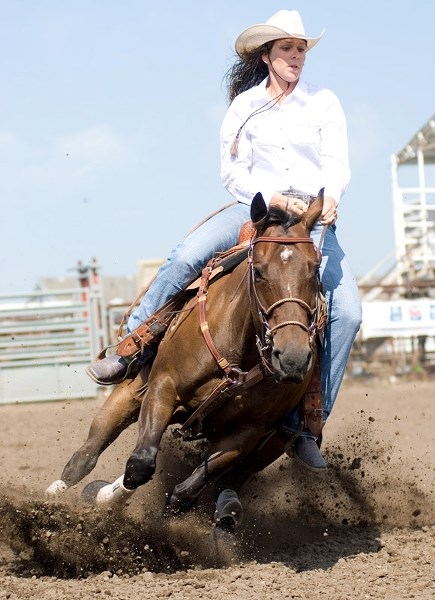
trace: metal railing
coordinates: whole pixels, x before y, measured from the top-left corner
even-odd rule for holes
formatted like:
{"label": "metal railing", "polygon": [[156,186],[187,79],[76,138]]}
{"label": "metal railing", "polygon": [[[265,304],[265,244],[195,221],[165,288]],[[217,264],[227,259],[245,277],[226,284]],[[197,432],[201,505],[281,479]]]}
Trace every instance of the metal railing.
{"label": "metal railing", "polygon": [[93,397],[97,396],[97,386],[85,375],[85,367],[94,360],[101,348],[107,345],[106,318],[104,303],[97,277],[80,279],[81,287],[59,290],[44,290],[14,294],[0,294],[0,403],[40,401]]}

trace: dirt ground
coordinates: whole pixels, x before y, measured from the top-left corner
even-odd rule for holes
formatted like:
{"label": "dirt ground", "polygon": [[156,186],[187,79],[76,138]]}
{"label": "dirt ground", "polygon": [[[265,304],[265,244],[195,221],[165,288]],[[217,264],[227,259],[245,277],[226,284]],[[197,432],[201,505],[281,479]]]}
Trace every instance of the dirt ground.
{"label": "dirt ground", "polygon": [[[245,517],[236,539],[219,533],[212,525],[213,507],[207,492],[194,512],[177,520],[163,518],[164,494],[192,468],[200,449],[166,433],[155,479],[138,491],[123,512],[97,510],[80,502],[81,484],[57,501],[46,502],[42,491],[59,476],[65,463],[85,439],[90,422],[100,401],[79,401],[0,406],[0,599],[89,599],[109,597],[121,600],[174,599],[298,599],[435,598],[435,506],[434,477],[435,406],[434,381],[398,381],[393,382],[369,381],[346,382],[325,430],[324,452],[330,466],[326,474],[314,475],[298,467],[291,458],[283,457],[242,489]],[[117,478],[136,438],[134,425],[102,456],[92,475],[85,480]]]}

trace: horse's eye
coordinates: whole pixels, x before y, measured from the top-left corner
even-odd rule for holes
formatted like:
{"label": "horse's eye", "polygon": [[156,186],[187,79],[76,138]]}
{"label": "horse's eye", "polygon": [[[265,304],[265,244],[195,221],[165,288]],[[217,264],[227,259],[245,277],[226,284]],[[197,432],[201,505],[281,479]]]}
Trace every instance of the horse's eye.
{"label": "horse's eye", "polygon": [[263,278],[261,271],[256,267],[254,267],[253,272],[255,281],[260,282]]}

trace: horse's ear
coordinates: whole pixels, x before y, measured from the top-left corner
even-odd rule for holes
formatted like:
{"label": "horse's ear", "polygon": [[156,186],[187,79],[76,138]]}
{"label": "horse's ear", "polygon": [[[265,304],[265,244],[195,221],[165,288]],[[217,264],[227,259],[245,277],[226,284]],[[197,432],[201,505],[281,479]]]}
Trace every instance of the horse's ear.
{"label": "horse's ear", "polygon": [[319,192],[316,199],[309,207],[302,217],[301,222],[309,231],[311,231],[322,214],[324,197],[324,187]]}
{"label": "horse's ear", "polygon": [[266,204],[261,193],[259,191],[254,197],[251,204],[251,209],[250,213],[252,222],[256,229],[258,230],[264,223],[268,214],[268,209]]}

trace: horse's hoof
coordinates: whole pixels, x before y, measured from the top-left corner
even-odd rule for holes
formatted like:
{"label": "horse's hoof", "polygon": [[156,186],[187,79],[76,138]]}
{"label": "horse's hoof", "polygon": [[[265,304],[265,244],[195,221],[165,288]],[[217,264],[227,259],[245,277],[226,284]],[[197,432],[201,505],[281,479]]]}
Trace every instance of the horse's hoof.
{"label": "horse's hoof", "polygon": [[81,493],[81,499],[86,503],[94,505],[97,505],[97,497],[101,489],[107,486],[111,486],[110,482],[105,481],[101,480],[97,480],[87,484]]}
{"label": "horse's hoof", "polygon": [[194,502],[186,500],[178,500],[168,496],[166,500],[164,516],[169,517],[180,517],[191,510],[194,506]]}
{"label": "horse's hoof", "polygon": [[68,485],[62,480],[55,480],[45,491],[45,496],[49,498],[61,495],[62,494],[68,489]]}
{"label": "horse's hoof", "polygon": [[216,528],[230,534],[235,534],[236,528],[236,521],[234,517],[230,516],[226,516],[221,518],[216,522]]}
{"label": "horse's hoof", "polygon": [[220,529],[229,533],[234,534],[238,525],[242,522],[244,510],[238,495],[233,489],[223,489],[220,493],[217,499],[216,504],[215,518],[216,528]]}

